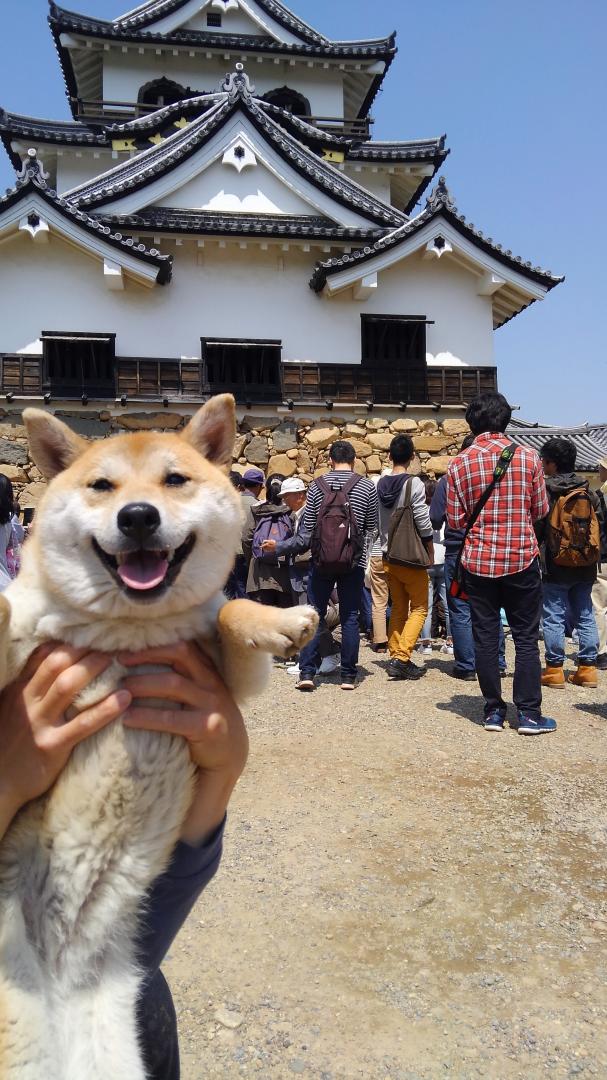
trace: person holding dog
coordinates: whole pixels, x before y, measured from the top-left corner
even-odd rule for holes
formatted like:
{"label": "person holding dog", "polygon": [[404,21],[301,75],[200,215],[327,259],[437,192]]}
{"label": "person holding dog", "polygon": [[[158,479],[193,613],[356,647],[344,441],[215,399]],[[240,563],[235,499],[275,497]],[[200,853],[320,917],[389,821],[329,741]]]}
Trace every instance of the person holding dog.
{"label": "person holding dog", "polygon": [[[231,793],[245,766],[248,753],[248,739],[242,715],[209,659],[193,642],[119,656],[123,665],[162,664],[171,666],[177,678],[168,681],[165,673],[133,676],[124,680],[124,687],[71,720],[65,717],[76,696],[110,665],[111,655],[55,644],[44,645],[33,654],[20,677],[0,694],[0,730],[3,736],[0,757],[0,841],[22,807],[51,789],[77,744],[122,716],[125,725],[184,736],[197,771],[195,795],[169,868],[153,887],[141,927],[139,942],[140,963],[147,975],[139,1006],[140,1038],[149,1080],[180,1080],[176,1018],[171,993],[159,967],[171,944],[205,886],[216,873],[221,857],[225,816]],[[130,705],[133,699],[159,698],[174,702],[174,710]]]}

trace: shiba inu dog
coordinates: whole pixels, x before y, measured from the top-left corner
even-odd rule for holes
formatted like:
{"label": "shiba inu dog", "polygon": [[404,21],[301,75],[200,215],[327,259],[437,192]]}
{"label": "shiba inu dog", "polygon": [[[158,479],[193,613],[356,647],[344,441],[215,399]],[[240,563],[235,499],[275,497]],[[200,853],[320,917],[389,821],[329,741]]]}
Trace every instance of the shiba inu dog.
{"label": "shiba inu dog", "polygon": [[[15,678],[39,643],[52,640],[113,653],[196,639],[210,653],[238,702],[264,687],[273,654],[292,655],[313,636],[318,620],[312,608],[272,609],[243,600],[226,602],[221,591],[232,566],[241,531],[241,500],[227,479],[235,433],[234,399],[222,394],[203,406],[180,434],[135,433],[88,443],[51,415],[32,409],[24,413],[33,459],[50,482],[37,515],[35,532],[24,549],[21,575],[0,599],[0,687]],[[193,795],[193,769],[185,740],[167,734],[126,729],[119,720],[78,745],[51,792],[22,808],[0,846],[0,1080],[145,1080],[134,1018],[140,980],[135,957],[135,936],[142,901],[152,882],[166,867]],[[125,672],[116,661],[76,702],[81,709],[107,696]]]}

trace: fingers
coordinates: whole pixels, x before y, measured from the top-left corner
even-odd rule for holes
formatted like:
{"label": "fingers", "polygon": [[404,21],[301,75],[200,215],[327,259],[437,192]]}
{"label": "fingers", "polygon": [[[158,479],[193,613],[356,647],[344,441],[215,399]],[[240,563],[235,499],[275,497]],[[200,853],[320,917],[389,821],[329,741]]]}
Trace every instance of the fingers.
{"label": "fingers", "polygon": [[131,676],[123,680],[123,685],[131,694],[134,699],[143,698],[149,698],[164,699],[187,706],[202,707],[205,698],[208,698],[208,690],[191,680],[173,671],[169,671],[165,673]]}
{"label": "fingers", "polygon": [[59,675],[81,659],[89,650],[84,648],[79,649],[66,645],[51,644],[43,646],[41,650],[37,650],[30,658],[25,670],[32,670],[32,675],[28,690],[33,699],[41,700],[45,696]]}
{"label": "fingers", "polygon": [[17,681],[21,683],[29,682],[34,676],[45,659],[57,648],[57,644],[53,642],[48,642],[35,650],[30,656]]}
{"label": "fingers", "polygon": [[[107,654],[96,652],[88,652],[69,666],[64,668],[56,675],[41,704],[46,719],[52,723],[60,717],[72,703],[77,694],[87,686],[111,664],[113,658]],[[44,663],[48,664],[54,659],[52,654]]]}
{"label": "fingers", "polygon": [[123,714],[130,704],[132,699],[130,693],[124,688],[110,695],[107,698],[79,714],[73,719],[57,729],[58,738],[63,745],[72,747],[117,719]]}
{"label": "fingers", "polygon": [[197,711],[175,710],[138,706],[130,709],[124,718],[124,726],[129,728],[163,732],[182,736],[187,739],[192,737],[195,732],[199,738],[204,726],[204,720],[201,721],[201,714]]}
{"label": "fingers", "polygon": [[203,680],[211,674],[218,678],[213,662],[199,647],[195,642],[180,642],[175,644],[148,649],[133,653],[120,653],[117,657],[120,663],[127,667],[143,664],[164,664],[171,667],[180,674],[195,680]]}

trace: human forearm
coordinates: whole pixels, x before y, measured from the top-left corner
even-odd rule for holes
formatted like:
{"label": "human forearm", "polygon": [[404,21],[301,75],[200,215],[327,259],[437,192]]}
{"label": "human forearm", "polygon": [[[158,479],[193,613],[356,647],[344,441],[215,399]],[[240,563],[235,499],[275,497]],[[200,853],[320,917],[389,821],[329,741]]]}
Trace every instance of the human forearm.
{"label": "human forearm", "polygon": [[198,773],[193,801],[183,825],[180,838],[183,842],[195,847],[207,843],[224,819],[233,790],[239,778],[239,774],[232,770],[211,772],[200,769]]}
{"label": "human forearm", "polygon": [[311,544],[311,534],[303,528],[293,536],[283,541],[277,542],[275,548],[276,556],[295,555],[303,553],[309,549]]}

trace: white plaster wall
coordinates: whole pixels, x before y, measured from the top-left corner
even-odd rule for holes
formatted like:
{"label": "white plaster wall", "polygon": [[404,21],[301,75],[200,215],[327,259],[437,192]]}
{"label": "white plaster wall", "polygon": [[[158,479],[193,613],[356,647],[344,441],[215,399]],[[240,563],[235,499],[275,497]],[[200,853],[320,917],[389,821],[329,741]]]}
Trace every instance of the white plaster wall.
{"label": "white plaster wall", "polygon": [[128,157],[124,154],[113,156],[112,152],[108,151],[95,153],[91,150],[84,150],[80,152],[64,152],[62,156],[57,158],[57,172],[56,183],[57,191],[61,194],[103,173],[119,164]]}
{"label": "white plaster wall", "polygon": [[[265,36],[266,32],[258,23],[251,19],[242,11],[236,11],[222,12],[215,8],[208,6],[205,10],[183,24],[179,29],[190,29],[207,33],[230,34],[245,34],[249,36]],[[207,15],[211,12],[221,14],[222,24],[220,28],[207,26]]]}
{"label": "white plaster wall", "polygon": [[233,166],[216,161],[203,172],[177,190],[159,200],[159,205],[178,208],[199,208],[230,212],[301,214],[314,214],[319,213],[283,183],[262,164],[246,168],[239,174]]}
{"label": "white plaster wall", "polygon": [[[131,48],[126,55],[113,50],[103,54],[103,93],[106,100],[136,102],[140,88],[145,84],[163,76],[200,92],[219,90],[228,72],[233,71],[237,56],[227,61],[217,56],[209,60],[201,53],[192,58],[183,53],[176,57],[165,54],[157,57],[151,49],[141,56]],[[253,57],[244,64],[256,89],[257,96],[263,96],[267,91],[287,85],[306,96],[310,102],[312,115],[335,117],[343,116],[343,75],[336,67],[326,70],[305,68],[303,64],[289,65],[288,61],[275,64],[272,57],[259,64]]]}
{"label": "white plaster wall", "polygon": [[344,174],[353,180],[388,205],[392,205],[391,192],[391,177],[387,172],[381,171],[374,172],[368,167],[359,171],[352,167],[344,169]]}
{"label": "white plaster wall", "polygon": [[271,338],[282,339],[284,359],[353,363],[360,361],[360,313],[424,315],[436,323],[428,328],[427,342],[430,361],[488,365],[493,364],[491,301],[476,294],[476,277],[446,259],[427,264],[415,256],[381,275],[378,294],[367,302],[353,301],[351,292],[329,300],[312,292],[307,284],[318,252],[305,253],[293,248],[283,254],[280,248],[242,250],[234,243],[221,250],[215,243],[199,250],[187,241],[181,247],[165,246],[176,254],[173,283],[149,290],[128,281],[124,292],[110,292],[104,285],[101,264],[52,236],[48,245],[34,245],[29,236],[20,236],[0,247],[0,351],[16,352],[36,341],[43,330],[115,332],[118,355],[162,357],[200,356],[200,336]]}

